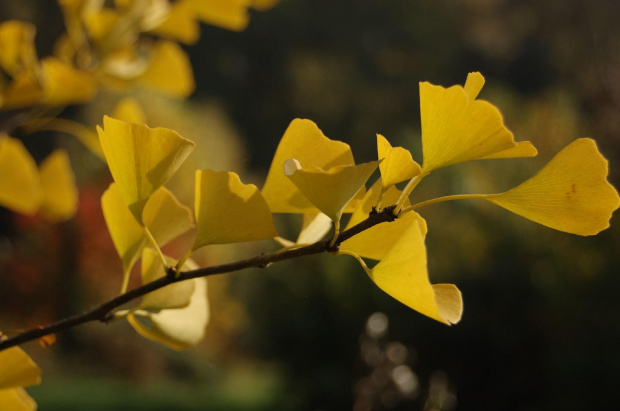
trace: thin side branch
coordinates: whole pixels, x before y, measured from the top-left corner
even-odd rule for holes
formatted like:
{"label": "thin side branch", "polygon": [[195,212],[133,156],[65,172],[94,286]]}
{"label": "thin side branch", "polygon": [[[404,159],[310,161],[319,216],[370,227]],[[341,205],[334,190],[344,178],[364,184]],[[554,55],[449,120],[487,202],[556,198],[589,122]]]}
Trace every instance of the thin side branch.
{"label": "thin side branch", "polygon": [[168,275],[117,296],[101,305],[81,314],[69,317],[43,327],[38,327],[19,334],[0,342],[0,351],[18,345],[35,340],[44,336],[70,329],[82,324],[93,321],[100,321],[106,323],[113,319],[113,310],[133,300],[173,283],[190,279],[232,272],[254,267],[265,267],[276,262],[326,252],[335,252],[342,242],[380,223],[391,221],[395,219],[392,211],[394,207],[387,207],[381,213],[372,212],[367,219],[342,233],[338,236],[334,245],[330,245],[330,240],[321,241],[303,247],[262,255],[225,264],[197,269],[180,273],[178,276]]}

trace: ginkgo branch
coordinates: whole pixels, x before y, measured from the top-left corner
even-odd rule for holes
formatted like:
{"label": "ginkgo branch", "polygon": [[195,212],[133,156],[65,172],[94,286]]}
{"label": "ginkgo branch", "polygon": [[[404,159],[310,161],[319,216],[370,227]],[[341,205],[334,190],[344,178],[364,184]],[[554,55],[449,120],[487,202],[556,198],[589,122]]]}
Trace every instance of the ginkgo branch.
{"label": "ginkgo branch", "polygon": [[66,318],[51,324],[26,331],[0,342],[0,351],[21,344],[55,333],[67,330],[82,324],[94,321],[109,322],[115,318],[114,313],[115,309],[131,301],[176,282],[214,275],[233,272],[254,267],[264,268],[273,263],[286,260],[327,252],[337,252],[340,244],[350,238],[378,224],[394,220],[393,207],[387,207],[381,212],[372,212],[367,219],[339,234],[333,246],[330,239],[321,241],[302,247],[257,256],[229,263],[182,272],[175,277],[174,267],[170,274],[131,290],[116,297],[86,312]]}

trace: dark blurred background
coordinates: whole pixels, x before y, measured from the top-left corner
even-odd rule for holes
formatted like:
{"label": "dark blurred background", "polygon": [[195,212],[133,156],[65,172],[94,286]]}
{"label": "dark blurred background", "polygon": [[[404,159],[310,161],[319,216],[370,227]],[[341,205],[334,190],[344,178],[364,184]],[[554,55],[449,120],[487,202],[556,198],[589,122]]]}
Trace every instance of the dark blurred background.
{"label": "dark blurred background", "polygon": [[[90,325],[58,335],[58,344],[44,351],[33,344],[25,347],[44,369],[43,385],[29,389],[42,410],[176,409],[181,410],[550,410],[617,409],[620,366],[620,286],[619,265],[620,225],[614,217],[611,228],[594,237],[579,237],[547,229],[486,203],[445,203],[421,210],[429,225],[427,241],[431,282],[454,282],[463,292],[465,312],[461,323],[448,328],[409,309],[378,290],[352,258],[321,256],[280,263],[269,268],[231,274],[210,280],[211,320],[205,342],[185,352],[174,352],[142,339],[126,324]],[[530,140],[540,149],[538,158],[466,163],[435,172],[416,191],[421,199],[452,193],[500,192],[516,185],[534,173],[574,138],[594,137],[610,164],[610,182],[620,187],[620,3],[615,0],[354,0],[285,0],[265,13],[253,13],[248,30],[238,33],[203,25],[199,44],[187,48],[194,68],[198,88],[187,103],[141,95],[150,125],[171,127],[200,144],[191,167],[230,169],[261,185],[280,137],[291,120],[298,117],[313,119],[328,137],[350,143],[358,163],[376,158],[375,133],[380,133],[421,160],[418,81],[427,81],[445,86],[463,83],[469,71],[480,71],[488,80],[480,96],[498,106],[517,140]],[[118,291],[121,269],[101,216],[99,197],[111,179],[102,164],[66,135],[21,136],[32,151],[42,157],[56,144],[69,147],[81,190],[79,216],[57,226],[0,209],[0,324],[3,330],[40,325],[98,304]],[[50,53],[53,39],[64,29],[55,1],[0,1],[0,19],[19,18],[37,23],[40,56]],[[218,247],[197,257],[204,265],[275,248],[264,243],[243,248]],[[63,116],[97,124],[116,97],[103,95],[92,106],[67,109]],[[191,170],[168,185],[188,204],[193,204]],[[295,220],[287,217],[280,224],[287,231]]]}

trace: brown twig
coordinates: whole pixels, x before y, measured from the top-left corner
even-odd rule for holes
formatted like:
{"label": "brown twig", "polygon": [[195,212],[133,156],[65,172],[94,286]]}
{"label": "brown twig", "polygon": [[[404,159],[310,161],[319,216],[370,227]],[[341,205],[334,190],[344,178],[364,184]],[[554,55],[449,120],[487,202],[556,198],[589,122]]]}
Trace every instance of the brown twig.
{"label": "brown twig", "polygon": [[16,335],[0,342],[0,351],[51,334],[66,330],[91,321],[100,321],[106,323],[113,319],[113,310],[139,297],[176,282],[202,277],[232,272],[254,267],[265,267],[272,263],[276,262],[324,252],[336,252],[341,243],[357,234],[383,222],[393,221],[395,218],[392,212],[393,207],[389,207],[380,212],[372,212],[367,219],[340,234],[333,247],[329,245],[330,240],[326,240],[298,248],[262,255],[225,264],[197,269],[180,273],[178,276],[168,275],[129,291],[114,298],[86,312],[66,318],[46,326],[35,328]]}

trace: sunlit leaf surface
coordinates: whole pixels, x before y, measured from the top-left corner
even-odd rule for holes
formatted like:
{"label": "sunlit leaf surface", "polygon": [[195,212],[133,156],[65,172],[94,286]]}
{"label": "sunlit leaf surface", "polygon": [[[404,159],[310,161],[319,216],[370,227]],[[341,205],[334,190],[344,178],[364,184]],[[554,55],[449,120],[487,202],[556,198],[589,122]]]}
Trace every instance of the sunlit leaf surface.
{"label": "sunlit leaf surface", "polygon": [[318,213],[317,208],[311,204],[291,181],[284,175],[284,165],[285,161],[292,158],[296,159],[305,167],[319,167],[326,170],[339,165],[354,165],[354,160],[350,148],[347,144],[326,138],[314,122],[309,120],[295,119],[290,124],[280,142],[272,161],[267,178],[262,190],[263,195],[268,204],[271,211],[275,213]]}
{"label": "sunlit leaf surface", "polygon": [[36,164],[34,160],[20,141],[16,139],[0,134],[0,205],[23,214],[33,214],[37,212],[41,204],[43,193]]}
{"label": "sunlit leaf surface", "polygon": [[608,166],[607,162],[598,151],[593,139],[583,138],[575,141],[562,150],[537,174],[517,187],[504,193],[487,196],[487,200],[533,221],[558,230],[580,235],[593,235],[607,228],[612,214],[620,205],[620,199],[616,190],[607,182]]}
{"label": "sunlit leaf surface", "polygon": [[74,216],[77,210],[79,193],[75,183],[75,177],[72,170],[68,155],[65,150],[59,149],[49,155],[40,165],[40,174],[41,184],[43,191],[43,199],[41,207],[41,211],[44,216],[51,221],[63,221],[69,219]]}
{"label": "sunlit leaf surface", "polygon": [[377,144],[378,158],[383,160],[379,166],[381,173],[382,183],[384,188],[394,185],[398,183],[412,178],[420,172],[420,166],[413,160],[410,152],[402,147],[392,147],[385,137],[377,133]]}
{"label": "sunlit leaf surface", "polygon": [[318,167],[304,168],[297,159],[290,159],[285,162],[285,174],[312,204],[335,222],[339,221],[345,206],[363,186],[379,165],[379,161],[375,161],[356,165],[335,166],[326,171]]}
{"label": "sunlit leaf surface", "polygon": [[[143,248],[148,242],[143,229],[137,222],[129,210],[121,195],[117,185],[113,182],[103,195],[101,200],[103,213],[111,236],[116,249],[123,263],[124,268],[127,272],[139,257]],[[179,203],[172,193],[161,186],[151,197],[144,210],[144,223],[149,229],[158,244],[162,246],[178,236],[189,230],[192,226],[191,210]]]}
{"label": "sunlit leaf surface", "polygon": [[113,177],[123,198],[138,222],[144,226],[142,212],[151,194],[165,183],[174,173],[192,150],[195,144],[171,130],[163,128],[150,128],[146,125],[123,122],[106,116],[104,120],[104,129],[97,128],[104,153]]}
{"label": "sunlit leaf surface", "polygon": [[193,249],[212,244],[222,244],[266,239],[276,237],[277,233],[273,225],[273,219],[266,202],[257,187],[251,184],[243,184],[236,173],[228,172],[217,172],[210,170],[198,170],[196,174],[196,188],[195,207],[197,227],[197,235]]}

